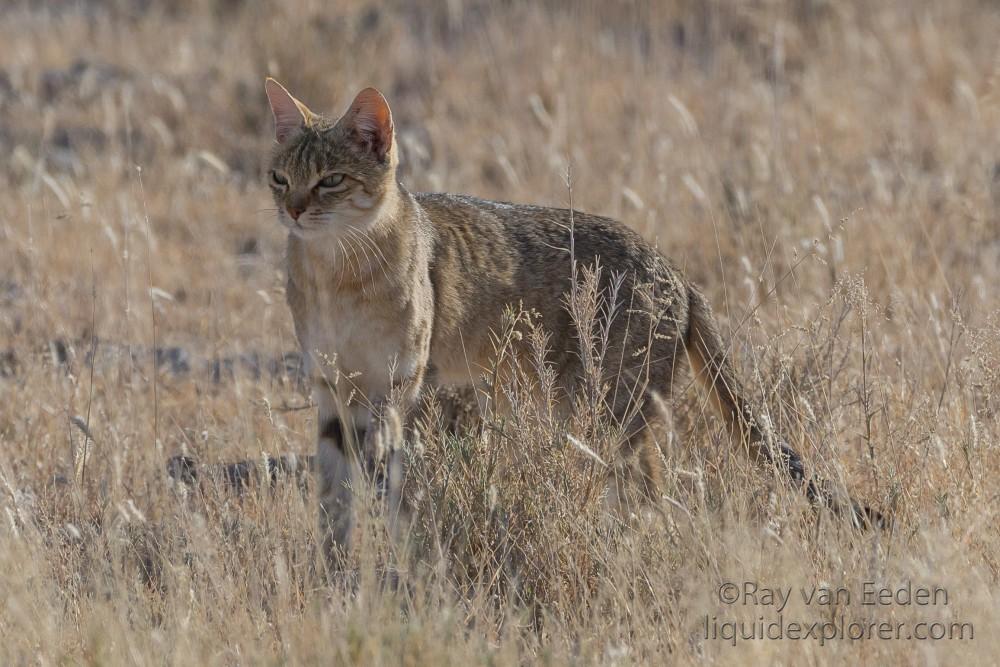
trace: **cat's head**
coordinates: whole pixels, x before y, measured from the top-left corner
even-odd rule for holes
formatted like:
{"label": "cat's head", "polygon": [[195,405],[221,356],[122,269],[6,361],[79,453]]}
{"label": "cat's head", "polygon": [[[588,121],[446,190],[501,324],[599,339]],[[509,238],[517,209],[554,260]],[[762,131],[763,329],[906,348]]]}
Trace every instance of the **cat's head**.
{"label": "cat's head", "polygon": [[366,229],[377,222],[382,206],[396,194],[395,172],[398,162],[391,112],[385,98],[374,87],[362,90],[339,120],[331,121],[311,111],[275,80],[268,78],[264,85],[274,118],[276,144],[268,174],[268,180],[278,211],[278,221],[300,236],[312,236],[329,232],[337,233],[352,228]]}

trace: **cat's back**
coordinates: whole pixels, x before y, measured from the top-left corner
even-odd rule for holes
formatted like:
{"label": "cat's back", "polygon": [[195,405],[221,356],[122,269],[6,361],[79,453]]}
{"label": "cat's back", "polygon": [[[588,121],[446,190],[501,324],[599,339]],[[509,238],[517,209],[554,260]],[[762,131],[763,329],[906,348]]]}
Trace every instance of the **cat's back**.
{"label": "cat's back", "polygon": [[559,273],[567,278],[571,247],[578,263],[590,264],[597,260],[604,266],[644,273],[660,263],[661,255],[637,233],[622,223],[610,218],[568,209],[494,201],[471,196],[437,193],[419,193],[414,197],[431,219],[442,250],[458,253],[466,262],[482,260],[502,270],[530,271],[537,278],[552,277]]}

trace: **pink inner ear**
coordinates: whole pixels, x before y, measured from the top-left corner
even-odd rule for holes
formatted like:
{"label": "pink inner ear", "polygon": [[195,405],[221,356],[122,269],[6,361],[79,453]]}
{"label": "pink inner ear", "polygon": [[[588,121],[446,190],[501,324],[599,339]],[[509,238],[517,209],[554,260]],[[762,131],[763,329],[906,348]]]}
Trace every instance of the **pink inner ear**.
{"label": "pink inner ear", "polygon": [[280,143],[284,142],[293,132],[304,126],[305,118],[292,97],[280,84],[269,79],[265,84],[265,88],[274,118],[276,140]]}
{"label": "pink inner ear", "polygon": [[393,134],[393,127],[390,110],[383,96],[373,88],[368,88],[361,92],[355,99],[351,106],[352,124],[362,148],[375,153],[380,160],[384,159],[391,149]]}

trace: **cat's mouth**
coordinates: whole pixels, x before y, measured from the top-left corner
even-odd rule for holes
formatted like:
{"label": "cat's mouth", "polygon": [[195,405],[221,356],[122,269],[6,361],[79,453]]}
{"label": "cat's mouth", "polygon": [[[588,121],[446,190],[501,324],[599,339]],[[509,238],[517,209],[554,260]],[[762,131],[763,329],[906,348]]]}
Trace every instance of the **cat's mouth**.
{"label": "cat's mouth", "polygon": [[294,231],[310,231],[315,230],[324,226],[322,221],[315,220],[308,214],[303,214],[297,219],[291,217],[290,215],[282,214],[280,220],[286,227]]}
{"label": "cat's mouth", "polygon": [[324,220],[309,219],[304,215],[297,220],[292,219],[290,216],[283,216],[282,221],[285,227],[294,235],[304,239],[315,239],[323,237],[334,231],[334,227]]}
{"label": "cat's mouth", "polygon": [[372,226],[373,221],[371,216],[365,216],[351,215],[356,212],[352,210],[337,210],[333,211],[305,212],[296,219],[284,212],[280,214],[279,222],[292,233],[300,237],[313,239],[330,235],[339,236],[345,230],[355,230],[363,232]]}

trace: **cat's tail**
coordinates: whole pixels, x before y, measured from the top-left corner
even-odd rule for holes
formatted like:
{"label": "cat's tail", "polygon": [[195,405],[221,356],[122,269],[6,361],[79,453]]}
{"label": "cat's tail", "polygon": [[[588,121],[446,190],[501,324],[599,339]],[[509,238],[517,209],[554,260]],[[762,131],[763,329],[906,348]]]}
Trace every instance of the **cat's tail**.
{"label": "cat's tail", "polygon": [[783,441],[770,435],[764,427],[736,376],[708,302],[696,288],[688,286],[689,304],[688,325],[684,342],[694,376],[706,389],[712,401],[730,429],[732,436],[755,464],[772,467],[785,475],[794,486],[803,488],[812,503],[825,505],[837,514],[848,518],[858,527],[884,527],[887,521],[880,513],[856,502],[847,493],[830,482],[807,476],[801,456]]}

